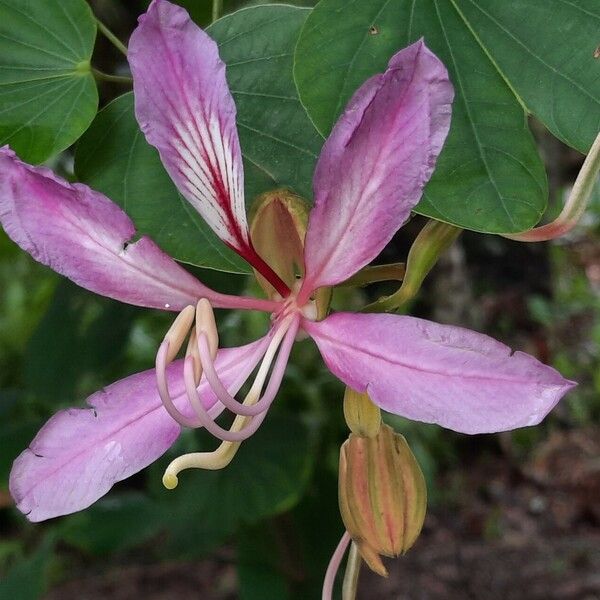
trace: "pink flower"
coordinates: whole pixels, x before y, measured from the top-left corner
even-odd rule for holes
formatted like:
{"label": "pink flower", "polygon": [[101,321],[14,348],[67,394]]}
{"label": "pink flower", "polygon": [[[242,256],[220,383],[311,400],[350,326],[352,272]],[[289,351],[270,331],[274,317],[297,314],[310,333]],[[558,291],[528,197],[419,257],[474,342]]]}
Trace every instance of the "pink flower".
{"label": "pink flower", "polygon": [[[292,345],[299,331],[313,338],[330,370],[349,387],[368,392],[374,403],[390,412],[468,433],[495,432],[538,423],[573,385],[555,370],[482,334],[404,315],[336,313],[318,322],[312,296],[317,288],[339,284],[374,259],[408,218],[433,170],[449,128],[453,91],[443,64],[420,41],[392,56],[386,71],[369,79],[355,94],[324,145],[314,176],[315,203],[310,215],[304,250],[304,276],[299,287],[291,289],[255,251],[248,232],[243,193],[243,168],[235,121],[236,113],[216,44],[188,18],[186,11],[163,0],[154,0],[130,39],[129,58],[133,75],[137,119],[149,143],[155,146],[178,189],[226,244],[238,252],[278,291],[281,301],[222,295],[200,283],[145,236],[136,240],[134,225],[124,212],[107,198],[84,185],[67,183],[46,169],[23,164],[7,146],[0,151],[0,219],[7,234],[36,259],[91,291],[132,304],[182,312],[158,351],[156,369],[130,376],[89,397],[89,408],[63,410],[51,418],[13,465],[9,487],[19,509],[33,522],[84,509],[107,492],[113,484],[133,474],[160,457],[177,439],[182,426],[205,426],[219,438],[239,443],[261,424],[279,388]],[[270,311],[273,325],[265,337],[243,347],[218,350],[210,306]],[[226,406],[245,418],[245,428],[223,431],[213,420]],[[233,397],[260,362],[252,403],[241,404]],[[186,359],[172,361],[197,316]],[[194,459],[185,458],[173,472],[194,464]]]}

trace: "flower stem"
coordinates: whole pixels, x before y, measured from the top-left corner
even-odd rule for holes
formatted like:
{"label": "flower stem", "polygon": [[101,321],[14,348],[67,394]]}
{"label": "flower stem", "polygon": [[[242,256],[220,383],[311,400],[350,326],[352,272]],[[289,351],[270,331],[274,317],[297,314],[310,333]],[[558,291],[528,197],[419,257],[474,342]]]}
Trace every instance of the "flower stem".
{"label": "flower stem", "polygon": [[347,531],[345,531],[329,562],[324,581],[322,591],[322,600],[332,600],[333,594],[333,590],[336,576],[347,547],[351,540],[350,536]]}
{"label": "flower stem", "polygon": [[345,281],[339,284],[338,287],[363,287],[371,283],[387,281],[401,281],[405,273],[405,263],[398,262],[384,265],[367,266]]}
{"label": "flower stem", "polygon": [[410,249],[407,260],[406,271],[401,287],[392,295],[381,298],[375,302],[364,307],[362,312],[380,312],[397,310],[416,296],[425,278],[443,253],[456,239],[462,230],[451,225],[430,219],[419,233]]}
{"label": "flower stem", "polygon": [[107,26],[103,23],[95,16],[96,23],[99,30],[124,56],[127,56],[127,49],[125,45],[109,30]]}
{"label": "flower stem", "polygon": [[579,221],[585,212],[590,197],[600,170],[600,132],[599,132],[583,164],[563,209],[558,217],[551,223],[522,232],[514,234],[504,234],[503,236],[513,240],[525,242],[535,242],[551,240],[568,233]]}
{"label": "flower stem", "polygon": [[357,547],[353,541],[350,548],[345,574],[343,582],[342,593],[342,600],[355,600],[357,591],[358,582],[362,560]]}
{"label": "flower stem", "polygon": [[213,0],[212,7],[212,20],[213,22],[219,19],[221,15],[223,6],[223,0]]}
{"label": "flower stem", "polygon": [[124,76],[120,76],[107,74],[95,68],[92,68],[93,76],[98,80],[116,83],[126,84],[131,85],[133,81],[132,77]]}

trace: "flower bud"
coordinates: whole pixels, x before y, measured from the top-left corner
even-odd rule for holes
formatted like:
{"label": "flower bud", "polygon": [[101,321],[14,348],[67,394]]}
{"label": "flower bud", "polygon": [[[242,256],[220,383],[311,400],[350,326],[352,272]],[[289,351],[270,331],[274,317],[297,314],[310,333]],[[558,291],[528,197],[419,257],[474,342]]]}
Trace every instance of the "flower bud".
{"label": "flower bud", "polygon": [[[265,193],[258,197],[253,205],[250,226],[251,241],[258,253],[287,285],[291,289],[297,288],[298,281],[304,274],[304,241],[308,222],[309,206],[304,200],[287,190],[281,189]],[[318,319],[325,318],[331,297],[331,288],[320,288],[315,295]],[[255,275],[259,284],[270,298],[275,298],[278,292],[255,270]]]}
{"label": "flower bud", "polygon": [[379,408],[372,403],[367,393],[360,393],[346,386],[343,407],[345,419],[350,429],[354,434],[365,437],[375,437],[379,432],[381,425],[381,413]]}
{"label": "flower bud", "polygon": [[391,557],[404,553],[414,544],[421,530],[426,512],[426,486],[422,472],[404,437],[383,424],[375,437],[363,437],[353,433],[341,448],[339,476],[339,500],[341,516],[348,532],[357,546],[362,557],[371,569],[382,576],[387,576],[387,572],[381,560],[381,555]]}

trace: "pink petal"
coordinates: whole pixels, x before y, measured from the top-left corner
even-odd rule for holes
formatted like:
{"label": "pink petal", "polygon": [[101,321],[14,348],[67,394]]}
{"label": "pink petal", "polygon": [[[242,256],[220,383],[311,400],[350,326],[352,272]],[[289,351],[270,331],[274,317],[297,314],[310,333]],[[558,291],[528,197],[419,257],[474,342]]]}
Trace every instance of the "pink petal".
{"label": "pink petal", "polygon": [[539,423],[575,383],[565,379],[554,369],[523,352],[512,352],[509,347],[487,336],[463,328],[442,325],[416,318],[396,315],[337,313],[320,322],[304,322],[303,327],[314,339],[330,370],[346,384],[358,391],[367,391],[375,403],[386,411],[419,421],[438,424],[450,429],[470,434],[503,431]]}
{"label": "pink petal", "polygon": [[420,41],[393,55],[385,73],[370,78],[355,94],[324,145],[314,176],[315,205],[310,215],[305,247],[305,294],[323,285],[333,285],[346,279],[375,258],[407,219],[411,210],[418,202],[431,175],[449,129],[453,91],[444,64]]}
{"label": "pink petal", "polygon": [[135,227],[127,215],[106,197],[82,184],[71,184],[61,179],[45,168],[34,167],[20,161],[9,147],[0,148],[0,221],[8,236],[35,259],[91,291],[135,305],[164,309],[179,310],[203,297],[217,301],[218,295],[198,281],[161,250],[152,240],[146,237],[135,240]]}
{"label": "pink petal", "polygon": [[186,10],[163,0],[154,0],[130,38],[128,59],[133,74],[136,117],[148,142],[157,148],[166,169],[182,194],[198,211],[220,238],[243,255],[249,241],[244,202],[242,160],[236,126],[236,108],[225,79],[225,64],[220,60],[216,43],[192,22]]}
{"label": "pink petal", "polygon": [[[123,379],[92,395],[87,401],[91,409],[66,409],[53,416],[40,431],[27,449],[15,460],[10,476],[10,491],[19,509],[32,521],[38,521],[82,510],[107,493],[113,484],[134,474],[158,459],[176,441],[181,427],[171,418],[163,407],[156,388],[156,375],[153,369]],[[267,337],[246,346],[219,351],[216,362],[219,375],[235,394],[260,360],[269,338]],[[192,414],[185,395],[183,376],[183,361],[179,360],[169,367],[168,377],[174,401],[178,408],[187,414]],[[204,379],[199,388],[204,404],[215,417],[223,410]]]}

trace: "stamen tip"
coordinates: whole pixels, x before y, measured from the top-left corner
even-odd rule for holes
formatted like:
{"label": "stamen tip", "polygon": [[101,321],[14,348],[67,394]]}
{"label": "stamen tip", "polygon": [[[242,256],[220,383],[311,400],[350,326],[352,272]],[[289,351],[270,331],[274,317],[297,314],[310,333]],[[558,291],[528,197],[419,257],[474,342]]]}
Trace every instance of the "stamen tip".
{"label": "stamen tip", "polygon": [[165,488],[169,490],[172,490],[176,488],[178,484],[178,477],[174,474],[167,471],[163,474],[162,482]]}

